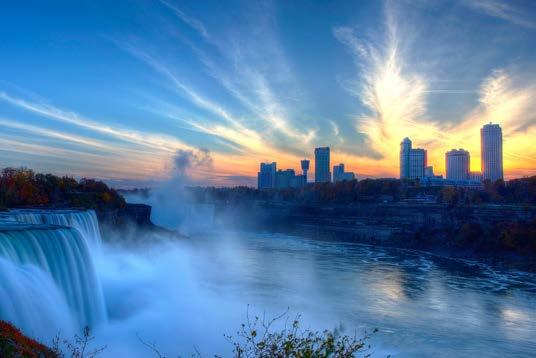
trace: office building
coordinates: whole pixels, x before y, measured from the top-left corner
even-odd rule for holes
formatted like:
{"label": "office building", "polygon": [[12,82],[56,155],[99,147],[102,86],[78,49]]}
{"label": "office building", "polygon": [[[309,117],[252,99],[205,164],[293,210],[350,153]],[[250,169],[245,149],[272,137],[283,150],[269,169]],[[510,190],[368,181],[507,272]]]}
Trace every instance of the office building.
{"label": "office building", "polygon": [[425,177],[425,169],[427,166],[427,151],[423,149],[419,148],[412,148],[412,143],[410,139],[406,137],[400,144],[400,179],[419,179]]}
{"label": "office building", "polygon": [[337,182],[340,181],[344,172],[344,164],[341,163],[341,164],[333,166],[333,182]]}
{"label": "office building", "polygon": [[424,177],[424,170],[427,165],[427,151],[420,148],[411,149],[409,157],[409,179],[419,179]]}
{"label": "office building", "polygon": [[292,169],[288,169],[284,170],[279,170],[276,172],[275,181],[275,188],[279,189],[291,187],[295,178],[295,171]]}
{"label": "office building", "polygon": [[341,163],[341,164],[333,166],[333,182],[347,181],[351,181],[355,179],[355,174],[352,172],[345,172],[344,164]]}
{"label": "office building", "polygon": [[446,180],[469,180],[470,164],[470,155],[468,151],[461,149],[458,150],[454,149],[445,154],[446,176]]}
{"label": "office building", "polygon": [[330,161],[330,147],[321,147],[315,149],[315,182],[320,183],[331,182]]}
{"label": "office building", "polygon": [[276,172],[276,162],[270,163],[260,163],[260,170],[258,173],[258,189],[261,190],[275,188]]}
{"label": "office building", "polygon": [[481,129],[481,170],[483,179],[488,180],[495,181],[499,179],[503,179],[503,161],[502,138],[502,132],[501,127],[497,124],[490,123],[485,125]]}

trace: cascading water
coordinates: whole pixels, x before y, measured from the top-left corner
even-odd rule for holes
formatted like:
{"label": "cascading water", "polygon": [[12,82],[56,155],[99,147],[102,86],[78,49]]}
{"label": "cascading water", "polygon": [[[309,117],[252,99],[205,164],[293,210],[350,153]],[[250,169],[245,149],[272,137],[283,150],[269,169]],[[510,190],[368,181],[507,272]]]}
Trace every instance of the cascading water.
{"label": "cascading water", "polygon": [[96,248],[100,247],[101,241],[101,237],[97,218],[94,210],[81,211],[77,210],[39,210],[26,209],[22,210],[14,210],[10,211],[10,215],[15,221],[33,224],[47,224],[70,227],[77,229],[81,234],[91,248]]}
{"label": "cascading water", "polygon": [[79,329],[86,325],[93,327],[106,321],[106,310],[101,286],[96,274],[93,262],[92,251],[101,243],[97,219],[93,211],[30,211],[22,210],[3,214],[0,220],[0,319],[9,320],[34,337],[50,335],[50,329],[60,329],[64,332]]}
{"label": "cascading water", "polygon": [[19,265],[0,257],[0,319],[14,323],[25,333],[33,337],[47,341],[51,338],[50,335],[61,333],[69,337],[76,332],[75,328],[76,322],[70,311],[69,306],[63,294],[49,274],[35,265]]}

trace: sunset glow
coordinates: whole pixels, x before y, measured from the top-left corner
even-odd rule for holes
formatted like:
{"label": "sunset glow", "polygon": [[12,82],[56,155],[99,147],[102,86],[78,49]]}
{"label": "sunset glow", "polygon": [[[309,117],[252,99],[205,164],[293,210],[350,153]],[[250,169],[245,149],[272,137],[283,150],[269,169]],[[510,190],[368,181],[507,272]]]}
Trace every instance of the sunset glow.
{"label": "sunset glow", "polygon": [[[123,181],[128,186],[143,186],[170,176],[173,155],[178,149],[209,150],[213,159],[211,168],[198,168],[194,176],[201,185],[254,185],[260,161],[277,161],[278,167],[299,169],[299,159],[312,158],[315,146],[331,146],[333,163],[343,162],[360,177],[398,177],[398,154],[401,138],[410,137],[416,147],[425,148],[436,173],[445,174],[445,151],[461,147],[471,152],[471,170],[480,171],[480,128],[487,122],[499,123],[503,130],[505,178],[536,175],[536,65],[534,7],[516,3],[500,4],[492,0],[442,2],[383,1],[358,2],[341,7],[294,3],[240,3],[226,6],[163,1],[135,3],[128,10],[109,4],[105,13],[97,3],[76,9],[50,9],[50,14],[14,5],[2,11],[2,42],[6,45],[1,57],[0,108],[0,161],[3,166],[28,166],[42,171]],[[222,14],[216,18],[208,16],[212,10]],[[29,20],[41,26],[23,27]]]}

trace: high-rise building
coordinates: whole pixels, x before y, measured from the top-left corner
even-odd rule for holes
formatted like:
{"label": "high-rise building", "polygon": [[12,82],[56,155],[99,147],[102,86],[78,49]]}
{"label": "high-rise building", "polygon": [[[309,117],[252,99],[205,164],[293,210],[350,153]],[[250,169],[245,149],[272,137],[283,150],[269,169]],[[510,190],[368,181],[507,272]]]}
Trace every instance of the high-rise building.
{"label": "high-rise building", "polygon": [[301,159],[301,163],[302,175],[303,175],[305,179],[305,183],[307,183],[307,177],[310,164],[310,161],[306,159],[302,160]]}
{"label": "high-rise building", "polygon": [[468,180],[470,171],[470,155],[468,151],[461,149],[457,150],[453,149],[445,154],[446,176],[446,180]]}
{"label": "high-rise building", "polygon": [[425,172],[425,168],[427,165],[427,150],[419,148],[414,148],[416,149],[411,149],[409,157],[409,179],[419,179],[424,177]]}
{"label": "high-rise building", "polygon": [[481,128],[481,169],[483,180],[489,179],[487,180],[495,181],[499,179],[503,179],[503,161],[502,138],[502,132],[501,127],[497,124],[488,123]]}
{"label": "high-rise building", "polygon": [[274,188],[275,186],[276,175],[276,171],[277,167],[276,162],[270,163],[260,163],[260,170],[258,173],[258,189],[260,190]]}
{"label": "high-rise building", "polygon": [[409,178],[409,155],[411,150],[412,144],[411,140],[408,137],[404,138],[400,145],[400,179],[405,179]]}
{"label": "high-rise building", "polygon": [[425,169],[427,166],[427,151],[423,149],[419,148],[412,148],[412,143],[410,139],[406,137],[400,144],[400,179],[419,179],[425,177]]}
{"label": "high-rise building", "polygon": [[330,161],[330,147],[321,147],[315,149],[315,182],[318,183],[331,182]]}

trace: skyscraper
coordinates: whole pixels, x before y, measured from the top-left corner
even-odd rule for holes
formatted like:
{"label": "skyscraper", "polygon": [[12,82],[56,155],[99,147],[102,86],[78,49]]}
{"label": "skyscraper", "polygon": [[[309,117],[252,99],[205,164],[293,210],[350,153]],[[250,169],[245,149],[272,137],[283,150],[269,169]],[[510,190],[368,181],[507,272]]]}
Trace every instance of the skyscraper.
{"label": "skyscraper", "polygon": [[315,183],[331,182],[330,161],[330,147],[321,147],[315,149]]}
{"label": "skyscraper", "polygon": [[470,155],[468,151],[461,149],[457,150],[453,149],[445,154],[446,174],[446,179],[451,180],[469,180],[470,164]]}
{"label": "skyscraper", "polygon": [[275,184],[276,176],[276,161],[271,163],[260,163],[260,170],[258,173],[258,190],[274,188],[276,183]]}
{"label": "skyscraper", "polygon": [[423,149],[419,148],[412,148],[412,143],[410,139],[406,137],[400,144],[400,179],[414,179],[423,178],[425,175],[425,169],[427,165],[427,151]]}
{"label": "skyscraper", "polygon": [[302,173],[305,179],[305,183],[307,183],[307,176],[310,164],[310,161],[306,159],[302,160],[301,161],[301,165]]}
{"label": "skyscraper", "polygon": [[501,127],[497,124],[490,123],[485,125],[481,129],[481,169],[483,180],[487,179],[493,181],[500,179],[503,179],[503,162],[502,139],[502,132]]}
{"label": "skyscraper", "polygon": [[400,145],[400,179],[405,179],[409,178],[409,154],[411,150],[412,144],[411,140],[407,137],[405,138],[404,138]]}

